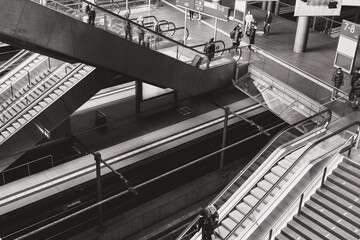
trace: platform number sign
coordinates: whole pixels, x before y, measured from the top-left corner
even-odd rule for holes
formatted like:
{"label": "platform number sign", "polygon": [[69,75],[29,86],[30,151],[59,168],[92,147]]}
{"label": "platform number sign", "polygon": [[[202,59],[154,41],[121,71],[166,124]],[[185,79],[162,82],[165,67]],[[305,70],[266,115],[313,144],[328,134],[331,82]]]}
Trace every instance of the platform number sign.
{"label": "platform number sign", "polygon": [[344,72],[351,73],[353,69],[353,64],[355,61],[357,50],[359,44],[360,32],[360,25],[354,23],[347,20],[343,20],[340,34],[338,44],[336,55],[335,54],[334,66],[343,68]]}

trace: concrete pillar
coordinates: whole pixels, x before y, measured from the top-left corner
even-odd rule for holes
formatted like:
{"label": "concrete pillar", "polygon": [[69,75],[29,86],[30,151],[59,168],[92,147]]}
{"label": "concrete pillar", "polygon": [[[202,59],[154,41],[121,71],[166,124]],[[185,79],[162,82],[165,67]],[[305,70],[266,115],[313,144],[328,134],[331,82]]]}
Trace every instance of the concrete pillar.
{"label": "concrete pillar", "polygon": [[302,53],[306,51],[307,39],[308,41],[309,27],[310,17],[306,16],[304,17],[299,15],[297,23],[296,33],[293,51],[297,53]]}
{"label": "concrete pillar", "polygon": [[264,1],[262,3],[262,10],[266,11],[267,3],[268,2]]}
{"label": "concrete pillar", "polygon": [[279,15],[280,5],[280,1],[276,1],[275,4],[275,8],[274,13],[275,15]]}
{"label": "concrete pillar", "polygon": [[355,24],[356,23],[360,23],[360,7],[358,7],[357,6],[356,11],[354,19]]}
{"label": "concrete pillar", "polygon": [[267,11],[268,11],[272,12],[273,8],[273,2],[272,1],[268,1],[267,7]]}

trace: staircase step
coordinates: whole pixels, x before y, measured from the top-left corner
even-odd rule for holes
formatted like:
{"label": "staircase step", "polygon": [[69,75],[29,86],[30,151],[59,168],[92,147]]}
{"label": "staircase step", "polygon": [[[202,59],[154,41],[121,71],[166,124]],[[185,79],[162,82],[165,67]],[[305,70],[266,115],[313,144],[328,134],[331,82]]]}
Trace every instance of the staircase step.
{"label": "staircase step", "polygon": [[344,163],[348,163],[347,164],[352,166],[353,167],[358,169],[359,171],[360,169],[360,164],[349,159],[347,159],[346,156],[343,160]]}
{"label": "staircase step", "polygon": [[343,179],[333,174],[331,174],[331,175],[327,177],[327,181],[331,182],[337,185],[347,191],[355,195],[356,195],[360,192],[360,188],[359,188]]}
{"label": "staircase step", "polygon": [[339,238],[335,236],[326,229],[317,224],[313,221],[305,216],[301,214],[302,215],[295,215],[293,219],[293,221],[295,221],[305,227],[310,231],[318,236],[323,239],[337,239]]}
{"label": "staircase step", "polygon": [[292,220],[294,221],[290,221],[287,225],[287,227],[291,229],[302,237],[302,238],[310,240],[323,240],[323,238],[319,236],[312,231],[296,221]]}
{"label": "staircase step", "polygon": [[[338,167],[331,173],[343,179],[359,188],[360,188],[360,184],[359,177],[354,175],[354,174],[349,173],[348,171],[344,171],[344,170]],[[360,175],[360,170],[359,173]]]}
{"label": "staircase step", "polygon": [[289,238],[288,238],[281,233],[279,234],[275,237],[275,240],[289,240]]}
{"label": "staircase step", "polygon": [[336,186],[332,186],[326,185],[325,186],[321,191],[317,190],[317,193],[328,200],[335,203],[336,204],[347,210],[358,217],[360,217],[360,208],[358,205],[360,198],[351,194],[346,191],[344,191]]}
{"label": "staircase step", "polygon": [[311,196],[311,200],[323,207],[326,208],[330,209],[339,216],[343,217],[344,219],[352,224],[357,227],[360,228],[360,218],[352,213],[353,212],[348,211],[352,206],[352,205],[345,201],[343,202],[350,205],[345,206],[338,204],[336,204],[336,202],[331,201],[317,193],[316,193]]}
{"label": "staircase step", "polygon": [[357,168],[356,163],[350,164],[344,161],[342,162],[338,165],[338,168],[352,175],[358,177],[356,178],[360,178],[360,166],[358,167]]}
{"label": "staircase step", "polygon": [[326,229],[331,233],[336,236],[345,240],[358,240],[357,238],[348,233],[338,226],[327,220],[305,206],[301,208],[301,213],[305,216],[313,221],[320,226]]}
{"label": "staircase step", "polygon": [[[323,206],[319,205],[311,200],[310,200],[305,203],[305,206],[315,212],[320,216],[327,219],[330,223],[331,222],[341,228],[348,233],[360,239],[360,229],[359,229],[350,223],[348,222],[341,216],[336,215],[331,209],[324,208]],[[355,232],[359,231],[358,232],[358,233]]]}
{"label": "staircase step", "polygon": [[295,240],[303,240],[307,238],[304,238],[296,232],[291,229],[292,228],[286,227],[285,228],[281,230],[281,234],[288,238],[288,239]]}

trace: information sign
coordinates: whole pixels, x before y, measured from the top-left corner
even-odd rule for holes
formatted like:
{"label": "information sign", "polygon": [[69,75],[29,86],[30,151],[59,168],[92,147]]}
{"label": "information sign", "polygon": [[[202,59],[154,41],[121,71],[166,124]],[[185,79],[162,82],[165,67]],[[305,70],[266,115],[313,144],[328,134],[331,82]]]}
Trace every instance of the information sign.
{"label": "information sign", "polygon": [[230,12],[230,8],[228,7],[202,0],[176,0],[176,5],[179,6],[188,8],[192,10],[194,10],[201,13],[202,14],[208,15],[213,17],[227,21],[228,21],[229,16]]}
{"label": "information sign", "polygon": [[338,42],[337,51],[335,56],[334,65],[336,67],[341,67],[346,73],[351,73],[353,69],[353,64],[355,61],[357,50],[359,44],[360,30],[360,25],[354,23],[347,20],[343,20],[340,34]]}

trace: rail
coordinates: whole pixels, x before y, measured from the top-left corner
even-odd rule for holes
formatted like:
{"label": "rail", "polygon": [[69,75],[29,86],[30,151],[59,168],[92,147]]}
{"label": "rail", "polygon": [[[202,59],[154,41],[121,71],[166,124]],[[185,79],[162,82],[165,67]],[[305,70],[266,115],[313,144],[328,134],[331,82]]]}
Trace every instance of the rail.
{"label": "rail", "polygon": [[[348,93],[342,90],[337,88],[315,76],[306,72],[303,70],[287,62],[257,46],[253,46],[256,51],[250,51],[249,63],[264,72],[274,77],[278,80],[299,91],[304,95],[318,102],[324,106],[332,109],[333,112],[340,116],[344,116],[347,106]],[[330,96],[332,91],[338,91],[339,98],[331,101]],[[298,82],[306,83],[306,88],[299,88]],[[335,101],[342,104],[335,104]],[[333,106],[335,105],[341,105],[339,106]]]}
{"label": "rail", "polygon": [[[331,151],[334,151],[334,149],[329,150],[325,150],[319,153],[319,149],[313,149],[320,144],[323,144],[325,140],[327,140],[333,137],[338,135],[338,134],[355,126],[360,127],[360,122],[357,121],[337,130],[332,133],[321,138],[316,141],[307,148],[304,153],[301,154],[283,174],[258,201],[250,210],[237,224],[229,234],[223,240],[228,240],[231,236],[245,221],[247,219],[252,215],[259,206],[270,194],[275,188],[277,188],[280,183],[293,169],[298,163],[303,160],[304,162],[309,164],[314,161],[325,155],[330,154]],[[315,151],[317,155],[318,154],[324,154],[314,158],[314,156],[308,153],[314,153],[311,151]],[[311,159],[305,159],[305,156],[309,158]],[[355,135],[358,137],[359,132]],[[338,145],[335,149],[339,149]],[[354,140],[357,138],[355,136]]]}
{"label": "rail", "polygon": [[[255,156],[233,179],[210,203],[210,205],[215,205],[220,199],[233,185],[255,162],[260,158],[269,147],[275,143],[275,141],[279,139],[282,135],[295,129],[301,128],[301,126],[310,124],[308,122],[316,122],[316,127],[320,127],[327,128],[331,121],[332,115],[330,109],[326,109],[312,116],[302,120],[285,128],[274,136]],[[188,233],[194,224],[198,221],[198,216],[194,221],[190,223],[186,229],[175,239],[180,240],[192,233]]]}
{"label": "rail", "polygon": [[3,64],[0,67],[0,73],[4,72],[5,71],[9,68],[15,63],[19,61],[30,52],[28,51],[23,49]]}
{"label": "rail", "polygon": [[344,149],[349,148],[349,154],[356,141],[357,135],[353,134],[353,135],[349,137],[346,141],[337,151],[333,156],[327,163],[323,168],[323,171],[319,171],[319,172],[302,192],[299,197],[296,198],[293,202],[287,209],[273,224],[270,230],[263,235],[262,239],[264,240],[269,239],[267,240],[275,239],[274,236],[281,231],[281,228],[285,226],[297,209],[300,209],[304,201],[305,203],[316,190],[316,188],[322,188],[326,178],[329,174],[336,166],[338,162],[337,158],[341,153]]}
{"label": "rail", "polygon": [[[67,6],[61,5],[55,1],[49,0],[52,3],[43,7],[48,7],[63,13],[67,14],[76,19],[83,21],[83,17],[86,16],[85,12],[83,8],[87,5],[91,5],[101,17],[96,17],[95,23],[95,27],[102,29],[115,35],[129,40],[134,42],[133,39],[126,38],[125,30],[125,26],[130,26],[131,30],[141,29],[151,36],[149,39],[155,39],[154,43],[149,45],[150,49],[157,51],[163,54],[161,50],[163,46],[175,53],[171,55],[166,55],[181,61],[186,57],[186,59],[193,59],[195,55],[206,56],[206,57],[212,54],[208,53],[191,48],[183,43],[186,39],[186,29],[184,34],[179,33],[174,39],[159,33],[125,17],[116,14],[95,4],[89,2],[85,0],[74,0],[74,4],[78,4],[77,8],[72,9]],[[221,54],[223,50],[219,51],[215,51],[214,54]],[[224,50],[229,50],[234,49],[231,47]],[[55,6],[60,5],[63,9]],[[180,41],[176,41],[175,39],[180,39]],[[176,54],[180,52],[183,54]],[[31,1],[38,2],[33,0]]]}
{"label": "rail", "polygon": [[[204,161],[209,158],[219,154],[223,151],[227,150],[247,141],[259,136],[263,133],[258,133],[233,144],[202,157],[195,160],[191,162],[162,174],[147,181],[132,187],[135,191],[148,185],[153,183],[170,175],[178,172],[200,162]],[[126,194],[129,191],[127,190],[107,198],[97,203],[80,210],[76,212],[72,213],[67,216],[49,223],[44,226],[40,227],[37,229],[23,235],[15,239],[21,240],[19,239],[25,239],[46,229],[57,225],[69,219],[96,207],[110,201],[122,196]],[[268,129],[269,131],[274,130],[282,126],[285,123],[280,123]],[[3,236],[6,237],[11,237],[9,236]]]}

